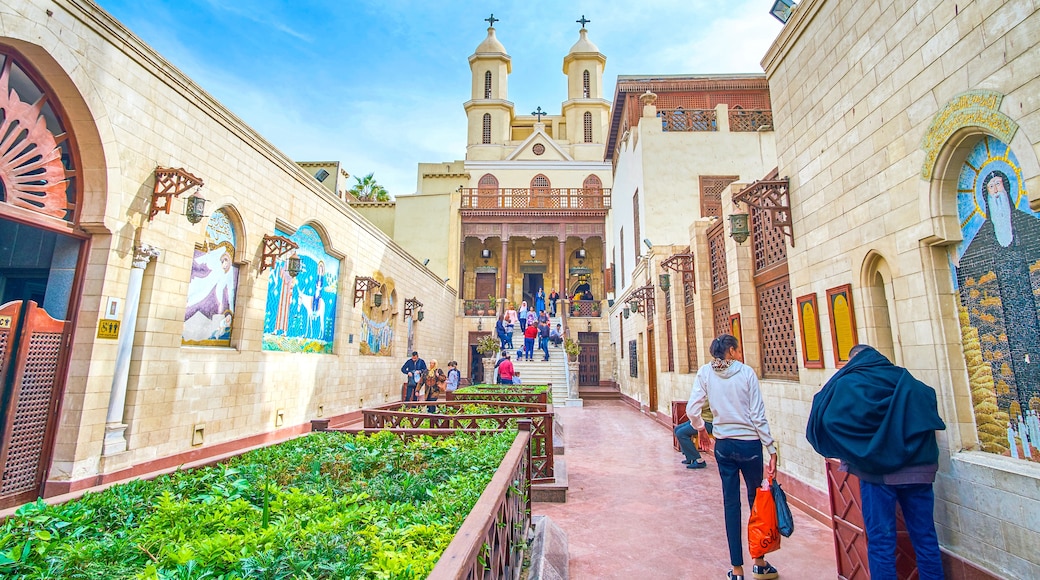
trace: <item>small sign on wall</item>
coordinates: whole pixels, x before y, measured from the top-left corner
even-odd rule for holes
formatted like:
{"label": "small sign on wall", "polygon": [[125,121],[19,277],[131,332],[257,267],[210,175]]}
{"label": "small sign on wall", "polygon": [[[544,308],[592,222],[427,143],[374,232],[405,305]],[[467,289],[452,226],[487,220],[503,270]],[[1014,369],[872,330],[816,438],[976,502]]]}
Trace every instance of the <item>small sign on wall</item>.
{"label": "small sign on wall", "polygon": [[106,307],[104,313],[103,318],[109,320],[118,320],[119,318],[122,300],[114,297],[108,297]]}
{"label": "small sign on wall", "polygon": [[10,329],[12,322],[12,316],[0,316],[0,329]]}
{"label": "small sign on wall", "polygon": [[109,320],[103,319],[99,321],[97,336],[98,339],[118,339],[119,333],[120,321],[116,320]]}

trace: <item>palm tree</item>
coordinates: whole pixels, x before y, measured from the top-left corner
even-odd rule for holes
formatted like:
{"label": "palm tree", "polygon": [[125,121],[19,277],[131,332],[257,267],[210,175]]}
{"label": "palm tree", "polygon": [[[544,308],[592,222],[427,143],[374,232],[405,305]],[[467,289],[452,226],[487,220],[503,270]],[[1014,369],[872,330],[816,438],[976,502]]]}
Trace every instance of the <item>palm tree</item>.
{"label": "palm tree", "polygon": [[363,177],[354,176],[357,182],[348,192],[360,201],[388,201],[390,197],[386,189],[382,186],[378,184],[374,178],[374,173],[370,173]]}

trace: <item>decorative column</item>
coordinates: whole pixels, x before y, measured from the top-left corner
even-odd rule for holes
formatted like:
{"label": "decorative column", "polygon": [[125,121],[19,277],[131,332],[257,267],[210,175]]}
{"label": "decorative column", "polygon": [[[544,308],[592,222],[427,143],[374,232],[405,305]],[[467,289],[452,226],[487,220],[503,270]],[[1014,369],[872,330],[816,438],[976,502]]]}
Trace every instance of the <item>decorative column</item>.
{"label": "decorative column", "polygon": [[458,289],[458,296],[459,300],[464,300],[465,274],[465,237],[463,237],[460,243],[459,266]]}
{"label": "decorative column", "polygon": [[108,456],[124,452],[128,449],[125,434],[127,425],[122,422],[125,405],[127,385],[144,271],[150,261],[159,257],[161,250],[147,244],[143,244],[135,248],[129,280],[124,303],[125,307],[120,327],[114,376],[112,382],[109,407],[107,415],[102,455]]}
{"label": "decorative column", "polygon": [[504,300],[507,296],[507,259],[508,239],[504,234],[501,243],[500,272],[500,289],[499,294]]}
{"label": "decorative column", "polygon": [[563,294],[567,294],[568,292],[566,284],[567,280],[567,266],[566,243],[566,236],[559,240],[559,273],[559,282],[557,286],[560,290],[563,290]]}

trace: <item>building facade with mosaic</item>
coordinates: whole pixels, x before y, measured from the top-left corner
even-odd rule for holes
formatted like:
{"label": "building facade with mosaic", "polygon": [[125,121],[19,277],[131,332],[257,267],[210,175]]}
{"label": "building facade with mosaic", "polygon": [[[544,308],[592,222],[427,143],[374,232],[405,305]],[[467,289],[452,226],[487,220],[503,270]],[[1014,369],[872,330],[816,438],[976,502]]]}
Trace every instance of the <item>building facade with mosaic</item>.
{"label": "building facade with mosaic", "polygon": [[[324,187],[314,174],[319,168],[296,165],[93,3],[30,1],[5,6],[0,25],[0,105],[5,151],[0,160],[0,367],[3,376],[0,508],[240,450],[308,431],[311,418],[331,418],[399,397],[400,362],[413,346],[428,359],[452,356],[455,291],[350,207],[336,186]],[[347,177],[335,164],[328,164],[329,181]]]}

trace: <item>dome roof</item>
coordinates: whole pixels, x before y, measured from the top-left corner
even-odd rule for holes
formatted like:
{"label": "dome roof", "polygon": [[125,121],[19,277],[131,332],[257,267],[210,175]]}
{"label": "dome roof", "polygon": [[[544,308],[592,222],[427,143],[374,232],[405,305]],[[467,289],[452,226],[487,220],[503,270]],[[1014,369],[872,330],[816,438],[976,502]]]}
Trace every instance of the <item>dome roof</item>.
{"label": "dome roof", "polygon": [[496,37],[494,28],[492,27],[487,28],[488,35],[480,45],[476,49],[475,54],[488,53],[496,53],[507,54],[506,49]]}
{"label": "dome roof", "polygon": [[580,38],[570,49],[569,54],[580,53],[599,53],[599,48],[587,38],[587,29],[582,28],[580,31]]}

